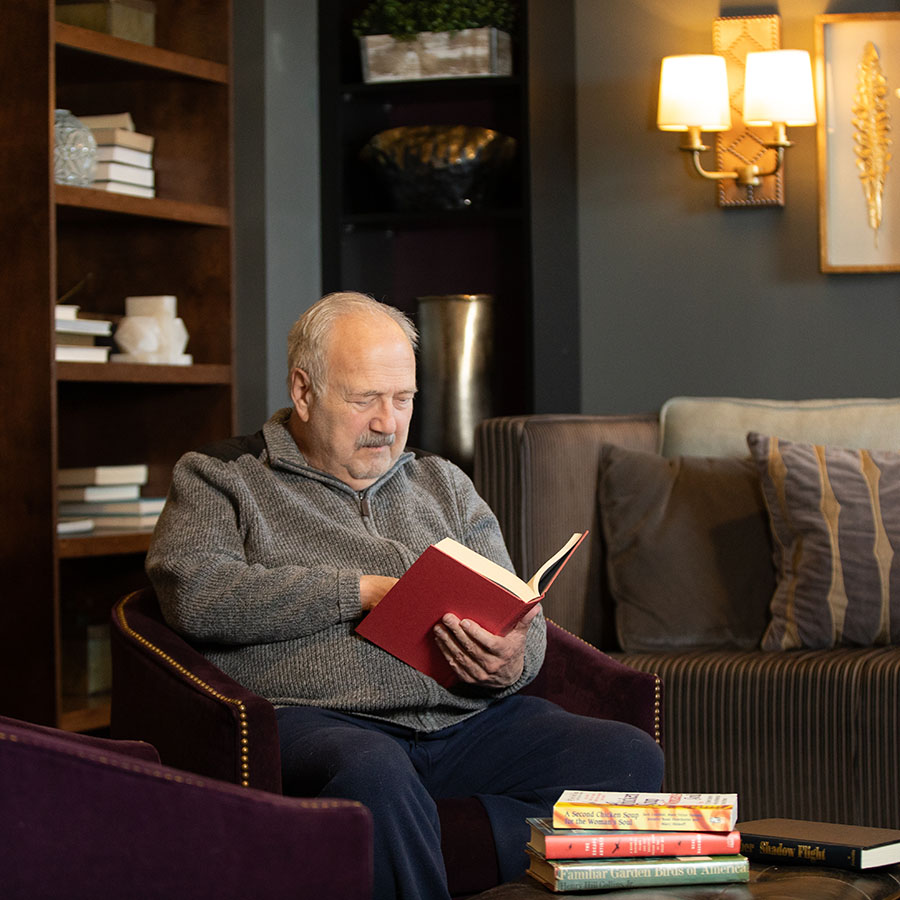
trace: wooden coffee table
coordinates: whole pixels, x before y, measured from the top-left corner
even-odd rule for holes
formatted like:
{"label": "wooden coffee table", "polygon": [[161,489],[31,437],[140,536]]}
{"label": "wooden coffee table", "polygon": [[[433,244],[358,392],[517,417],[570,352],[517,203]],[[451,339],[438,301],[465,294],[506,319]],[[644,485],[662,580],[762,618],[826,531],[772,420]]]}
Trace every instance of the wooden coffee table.
{"label": "wooden coffee table", "polygon": [[[900,865],[891,866],[859,872],[824,867],[751,864],[749,883],[736,883],[619,889],[604,891],[581,891],[567,893],[575,900],[686,900],[900,900]],[[477,900],[545,900],[556,895],[527,875],[517,881],[499,886],[477,895]]]}

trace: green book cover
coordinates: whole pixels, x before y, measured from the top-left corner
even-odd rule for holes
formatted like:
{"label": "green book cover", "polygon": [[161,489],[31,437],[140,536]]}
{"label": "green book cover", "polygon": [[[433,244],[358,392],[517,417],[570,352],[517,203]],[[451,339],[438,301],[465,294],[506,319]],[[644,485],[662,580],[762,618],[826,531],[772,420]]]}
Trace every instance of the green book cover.
{"label": "green book cover", "polygon": [[529,875],[556,891],[599,890],[610,888],[646,887],[683,884],[741,882],[749,882],[749,863],[746,857],[737,854],[711,857],[627,858],[583,861],[559,860],[548,860],[529,849]]}

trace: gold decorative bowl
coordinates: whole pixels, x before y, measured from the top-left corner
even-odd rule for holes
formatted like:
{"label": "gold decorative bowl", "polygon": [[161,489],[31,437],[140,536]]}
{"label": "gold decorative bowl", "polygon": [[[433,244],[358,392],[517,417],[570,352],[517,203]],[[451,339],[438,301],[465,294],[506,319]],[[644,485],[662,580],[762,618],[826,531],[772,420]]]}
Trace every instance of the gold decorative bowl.
{"label": "gold decorative bowl", "polygon": [[516,153],[516,139],[484,127],[459,125],[451,126],[427,125],[397,127],[375,134],[361,151],[361,158],[371,165],[388,190],[397,209],[403,211],[444,210],[484,205],[493,196],[504,171]]}

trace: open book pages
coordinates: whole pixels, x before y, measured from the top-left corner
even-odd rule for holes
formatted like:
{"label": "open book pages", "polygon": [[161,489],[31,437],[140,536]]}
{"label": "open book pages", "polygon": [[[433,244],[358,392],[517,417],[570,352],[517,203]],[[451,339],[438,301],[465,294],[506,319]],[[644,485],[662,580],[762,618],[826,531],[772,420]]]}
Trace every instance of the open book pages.
{"label": "open book pages", "polygon": [[537,570],[527,583],[497,563],[481,555],[449,537],[441,540],[434,545],[437,549],[509,591],[524,602],[530,602],[543,596],[569,555],[588,533],[573,533],[569,540]]}

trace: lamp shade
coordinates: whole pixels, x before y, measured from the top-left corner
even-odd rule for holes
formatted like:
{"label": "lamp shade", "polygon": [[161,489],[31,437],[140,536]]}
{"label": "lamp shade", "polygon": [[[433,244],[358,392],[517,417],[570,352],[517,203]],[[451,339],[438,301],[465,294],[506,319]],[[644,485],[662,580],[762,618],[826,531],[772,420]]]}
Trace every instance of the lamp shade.
{"label": "lamp shade", "polygon": [[664,57],[661,67],[658,114],[657,122],[659,129],[666,131],[686,131],[691,127],[699,127],[701,131],[725,131],[731,128],[726,67],[724,58],[716,55],[679,55]]}
{"label": "lamp shade", "polygon": [[748,53],[746,57],[743,117],[745,124],[761,126],[783,123],[790,126],[812,125],[816,123],[815,101],[809,52],[798,50],[775,50],[769,51]]}

